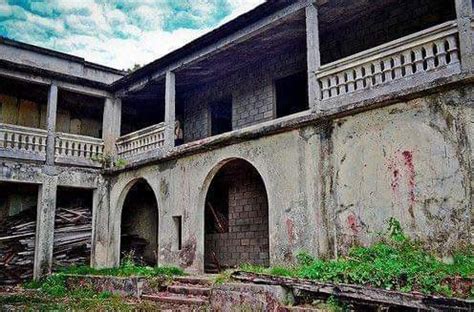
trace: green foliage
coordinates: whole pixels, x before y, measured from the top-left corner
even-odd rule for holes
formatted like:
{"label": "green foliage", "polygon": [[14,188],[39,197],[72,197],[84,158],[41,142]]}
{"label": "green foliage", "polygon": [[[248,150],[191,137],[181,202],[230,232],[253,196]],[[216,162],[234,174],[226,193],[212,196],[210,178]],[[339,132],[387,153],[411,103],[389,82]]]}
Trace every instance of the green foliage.
{"label": "green foliage", "polygon": [[118,168],[123,168],[129,163],[124,159],[117,159],[116,161],[115,159],[114,166]]}
{"label": "green foliage", "polygon": [[474,277],[474,260],[472,246],[454,254],[452,263],[444,263],[425,250],[420,245],[406,237],[399,222],[392,218],[389,222],[388,241],[378,243],[370,247],[355,247],[351,249],[348,255],[337,260],[323,260],[317,259],[306,253],[301,252],[296,255],[298,266],[286,267],[263,268],[258,266],[244,265],[240,269],[250,272],[317,280],[324,282],[357,284],[387,289],[408,292],[416,290],[426,293],[437,294],[445,296],[457,296],[464,297],[471,296],[472,289],[467,293],[455,293],[450,282],[454,277],[469,278]]}
{"label": "green foliage", "polygon": [[169,266],[159,266],[155,267],[136,265],[130,257],[125,257],[125,258],[119,268],[95,269],[85,265],[79,266],[71,266],[65,267],[59,270],[59,273],[70,275],[88,275],[111,276],[129,277],[130,276],[153,277],[163,277],[180,276],[184,275],[184,271],[181,268]]}
{"label": "green foliage", "polygon": [[215,279],[214,282],[215,285],[220,285],[225,283],[231,280],[231,276],[234,271],[235,270],[226,270],[224,271],[219,273]]}
{"label": "green foliage", "polygon": [[328,298],[326,302],[327,309],[332,312],[341,312],[350,311],[348,307],[343,303],[342,303],[334,297],[332,296]]}

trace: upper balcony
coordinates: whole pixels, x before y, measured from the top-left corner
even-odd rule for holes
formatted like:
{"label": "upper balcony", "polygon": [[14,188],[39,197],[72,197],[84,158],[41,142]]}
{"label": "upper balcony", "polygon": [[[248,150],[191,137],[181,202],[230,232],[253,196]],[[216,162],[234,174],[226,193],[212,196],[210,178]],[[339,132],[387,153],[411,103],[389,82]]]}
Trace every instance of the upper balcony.
{"label": "upper balcony", "polygon": [[[48,100],[51,95],[49,86],[36,84],[7,78],[1,78],[0,89],[0,157],[45,162],[47,157],[48,142],[51,138],[52,153],[51,158],[55,163],[60,164],[93,167],[101,167],[104,160],[104,142],[102,138],[102,120],[104,100],[96,97],[88,96],[62,89],[55,92],[56,98],[54,108],[49,109]],[[54,120],[56,127],[48,132],[48,126]],[[49,114],[54,114],[53,118]]]}
{"label": "upper balcony", "polygon": [[260,22],[260,28],[250,23],[248,32],[243,30],[237,35],[215,42],[214,46],[198,51],[163,68],[157,67],[152,74],[118,92],[122,98],[122,136],[117,140],[118,157],[132,162],[162,155],[172,146],[196,141],[258,124],[270,123],[279,118],[289,119],[294,113],[334,114],[356,103],[430,83],[437,79],[461,73],[463,59],[461,34],[465,32],[457,22],[465,12],[457,11],[454,0],[408,0],[342,1],[320,1],[317,8],[307,4],[268,17],[268,23]]}
{"label": "upper balcony", "polygon": [[[114,95],[106,93],[98,97],[60,87],[51,101],[51,88],[46,84],[38,85],[5,78],[0,85],[0,157],[14,158],[68,165],[100,167],[114,159],[130,163],[163,156],[175,146],[202,140],[256,125],[274,124],[276,119],[290,120],[298,113],[318,117],[354,108],[355,104],[429,84],[437,79],[462,73],[466,58],[473,56],[468,47],[472,35],[470,10],[467,15],[453,0],[380,0],[375,2],[340,0],[334,1],[319,1],[318,8],[306,1],[296,1],[260,20],[256,20],[236,32],[204,41],[213,44],[194,50],[196,43],[173,58],[174,62],[161,65],[162,59],[140,70],[126,79],[126,84]],[[111,100],[115,96],[121,100]]]}

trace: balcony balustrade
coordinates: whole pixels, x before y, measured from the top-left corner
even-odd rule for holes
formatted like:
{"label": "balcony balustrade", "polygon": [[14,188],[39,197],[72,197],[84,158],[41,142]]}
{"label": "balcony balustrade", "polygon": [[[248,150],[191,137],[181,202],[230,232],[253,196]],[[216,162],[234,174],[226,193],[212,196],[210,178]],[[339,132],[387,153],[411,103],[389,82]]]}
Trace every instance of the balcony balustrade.
{"label": "balcony balustrade", "polygon": [[44,161],[46,156],[47,132],[46,130],[25,127],[0,123],[0,157],[11,158],[15,158]]}
{"label": "balcony balustrade", "polygon": [[117,154],[118,158],[128,160],[135,158],[141,158],[151,153],[155,154],[160,152],[163,148],[165,144],[165,123],[160,123],[128,134],[123,136],[118,139],[116,144],[117,148]]}
{"label": "balcony balustrade", "polygon": [[[316,74],[320,87],[320,100],[332,102],[336,101],[341,102],[344,95],[350,96],[352,100],[361,100],[375,96],[375,92],[369,92],[378,90],[378,94],[400,90],[404,88],[460,72],[458,33],[456,22],[450,21],[379,46],[322,66]],[[323,104],[322,107],[330,107]]]}

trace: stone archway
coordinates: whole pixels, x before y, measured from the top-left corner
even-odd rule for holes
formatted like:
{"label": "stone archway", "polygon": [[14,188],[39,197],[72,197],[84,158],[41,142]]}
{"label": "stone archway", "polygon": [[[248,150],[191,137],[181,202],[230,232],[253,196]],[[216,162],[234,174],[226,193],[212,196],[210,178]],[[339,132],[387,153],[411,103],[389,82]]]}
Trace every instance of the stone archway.
{"label": "stone archway", "polygon": [[217,171],[213,177],[206,195],[204,212],[205,216],[204,259],[206,272],[211,273],[228,268],[237,266],[243,263],[246,263],[269,266],[269,250],[268,203],[266,187],[260,174],[252,164],[242,159],[233,159],[224,163]]}
{"label": "stone archway", "polygon": [[158,206],[157,201],[153,190],[145,179],[137,179],[133,184],[128,191],[123,202],[121,217],[120,246],[120,258],[122,259],[126,256],[133,255],[134,260],[139,263],[154,266],[158,264]]}

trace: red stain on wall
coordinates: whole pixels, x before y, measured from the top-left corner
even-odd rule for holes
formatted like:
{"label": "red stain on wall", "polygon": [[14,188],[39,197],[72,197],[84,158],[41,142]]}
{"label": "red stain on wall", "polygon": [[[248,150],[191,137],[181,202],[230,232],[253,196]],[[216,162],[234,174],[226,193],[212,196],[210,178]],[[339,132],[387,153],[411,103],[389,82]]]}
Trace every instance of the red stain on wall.
{"label": "red stain on wall", "polygon": [[[391,175],[391,181],[390,186],[395,199],[398,202],[403,198],[407,200],[408,208],[411,217],[414,218],[414,205],[416,200],[415,189],[416,185],[415,180],[415,169],[413,157],[413,151],[406,150],[402,152],[397,151],[394,156],[388,159],[387,168]],[[405,182],[406,180],[406,187],[407,195],[404,191],[405,196],[401,197],[400,188],[402,181]]]}
{"label": "red stain on wall", "polygon": [[414,218],[414,214],[413,207],[416,199],[415,196],[415,169],[413,161],[413,153],[410,151],[404,151],[403,150],[402,155],[404,159],[404,163],[407,171],[408,176],[407,177],[408,188],[409,204],[409,209],[410,216]]}
{"label": "red stain on wall", "polygon": [[294,223],[292,219],[288,218],[286,220],[286,224],[288,237],[290,242],[294,242],[296,237],[295,236],[294,227]]}
{"label": "red stain on wall", "polygon": [[348,227],[352,230],[353,234],[356,235],[359,233],[359,228],[357,220],[357,218],[352,212],[347,218],[347,223]]}

